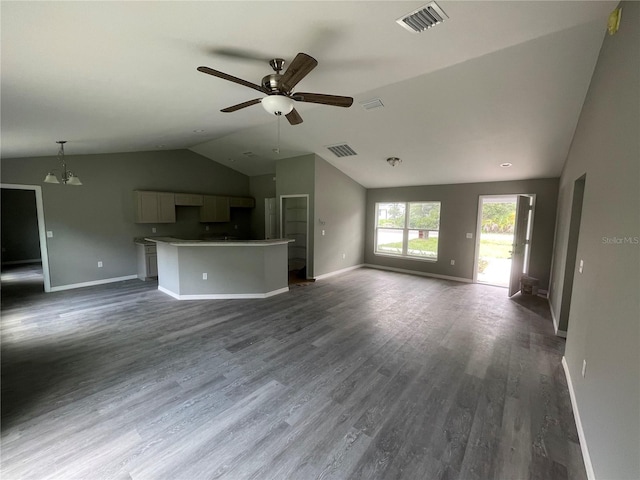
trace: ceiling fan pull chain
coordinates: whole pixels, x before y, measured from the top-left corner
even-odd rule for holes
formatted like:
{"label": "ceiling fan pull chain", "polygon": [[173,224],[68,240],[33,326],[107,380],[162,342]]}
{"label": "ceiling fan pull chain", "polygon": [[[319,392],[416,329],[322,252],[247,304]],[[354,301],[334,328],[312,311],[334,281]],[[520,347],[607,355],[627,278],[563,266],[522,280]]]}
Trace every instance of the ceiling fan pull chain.
{"label": "ceiling fan pull chain", "polygon": [[281,114],[277,114],[277,145],[275,149],[274,148],[274,153],[279,154],[280,154],[280,128]]}

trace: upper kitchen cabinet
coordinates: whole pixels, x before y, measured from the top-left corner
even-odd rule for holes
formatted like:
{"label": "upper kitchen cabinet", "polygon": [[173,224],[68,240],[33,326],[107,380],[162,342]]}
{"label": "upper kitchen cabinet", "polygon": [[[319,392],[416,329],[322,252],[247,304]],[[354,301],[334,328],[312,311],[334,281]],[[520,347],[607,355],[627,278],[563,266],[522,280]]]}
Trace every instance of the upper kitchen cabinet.
{"label": "upper kitchen cabinet", "polygon": [[203,195],[203,204],[200,210],[200,222],[230,222],[230,204],[229,197]]}
{"label": "upper kitchen cabinet", "polygon": [[235,208],[255,208],[255,202],[254,198],[248,197],[230,197],[229,199],[230,203],[230,207]]}
{"label": "upper kitchen cabinet", "polygon": [[176,223],[175,200],[175,194],[166,192],[140,191],[134,191],[135,223]]}
{"label": "upper kitchen cabinet", "polygon": [[203,206],[203,194],[193,194],[179,193],[175,193],[175,206]]}

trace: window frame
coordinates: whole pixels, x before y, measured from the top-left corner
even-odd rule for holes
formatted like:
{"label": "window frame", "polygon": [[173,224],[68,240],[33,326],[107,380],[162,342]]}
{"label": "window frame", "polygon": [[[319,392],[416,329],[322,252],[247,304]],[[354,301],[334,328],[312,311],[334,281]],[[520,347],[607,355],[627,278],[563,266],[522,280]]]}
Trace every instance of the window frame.
{"label": "window frame", "polygon": [[[430,262],[437,262],[439,258],[440,238],[440,227],[442,208],[442,201],[423,201],[387,201],[375,202],[374,210],[374,255],[387,257]],[[438,229],[426,228],[411,228],[409,224],[411,208],[411,204],[437,204],[439,212],[438,223]],[[436,232],[438,239],[435,258],[425,256],[411,255],[409,252],[409,233],[412,231]],[[390,204],[404,204],[404,223],[403,227],[382,227],[378,226],[379,218],[380,205],[387,205]],[[378,250],[378,239],[380,230],[387,231],[402,231],[402,248],[400,253],[383,252]]]}

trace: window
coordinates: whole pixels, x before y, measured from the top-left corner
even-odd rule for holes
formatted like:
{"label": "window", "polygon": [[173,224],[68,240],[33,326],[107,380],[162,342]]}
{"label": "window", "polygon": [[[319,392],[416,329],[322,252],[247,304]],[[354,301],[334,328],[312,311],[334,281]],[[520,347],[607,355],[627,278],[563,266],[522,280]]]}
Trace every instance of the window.
{"label": "window", "polygon": [[437,261],[440,214],[440,202],[396,202],[394,203],[376,203],[375,254],[389,255]]}

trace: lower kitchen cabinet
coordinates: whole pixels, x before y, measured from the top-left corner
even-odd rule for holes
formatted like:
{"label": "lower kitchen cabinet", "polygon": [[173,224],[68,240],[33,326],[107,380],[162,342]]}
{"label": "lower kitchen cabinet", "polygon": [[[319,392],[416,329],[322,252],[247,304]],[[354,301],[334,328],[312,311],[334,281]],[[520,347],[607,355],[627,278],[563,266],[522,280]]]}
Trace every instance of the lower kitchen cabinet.
{"label": "lower kitchen cabinet", "polygon": [[137,244],[137,275],[139,279],[144,280],[152,278],[157,278],[158,274],[156,245]]}

